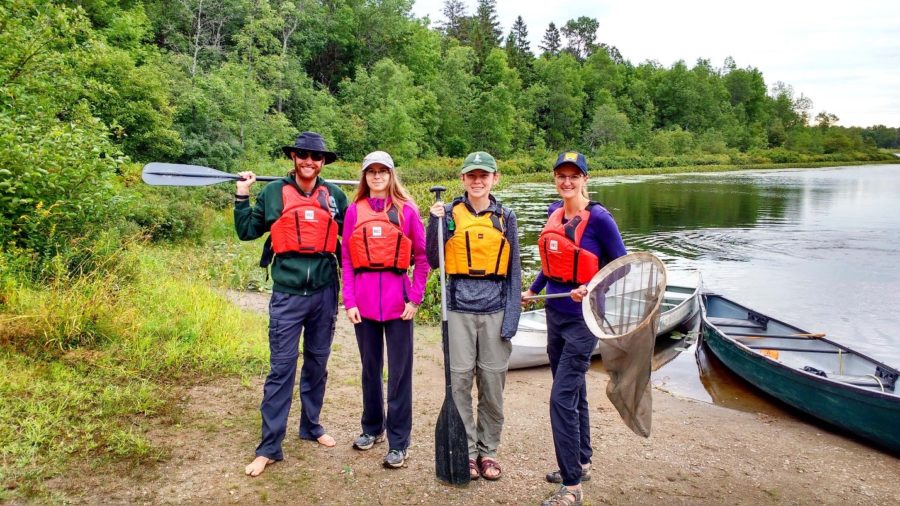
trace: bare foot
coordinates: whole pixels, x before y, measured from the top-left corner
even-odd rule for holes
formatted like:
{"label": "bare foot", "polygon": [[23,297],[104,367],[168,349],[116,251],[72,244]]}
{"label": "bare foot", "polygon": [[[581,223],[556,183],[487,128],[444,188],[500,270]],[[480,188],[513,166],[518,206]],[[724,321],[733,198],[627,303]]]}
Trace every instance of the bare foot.
{"label": "bare foot", "polygon": [[252,477],[256,477],[260,475],[264,470],[266,466],[275,463],[275,460],[268,458],[264,456],[257,456],[252,462],[245,467],[245,474],[246,474]]}
{"label": "bare foot", "polygon": [[335,447],[336,443],[335,439],[331,436],[327,434],[324,434],[318,438],[317,437],[317,442],[321,445],[328,448]]}

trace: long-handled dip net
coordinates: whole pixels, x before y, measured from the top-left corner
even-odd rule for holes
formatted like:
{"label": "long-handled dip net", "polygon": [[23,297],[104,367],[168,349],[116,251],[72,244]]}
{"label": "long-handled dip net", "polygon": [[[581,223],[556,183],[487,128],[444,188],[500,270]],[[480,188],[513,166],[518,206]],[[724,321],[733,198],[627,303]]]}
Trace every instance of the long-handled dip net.
{"label": "long-handled dip net", "polygon": [[627,426],[637,434],[646,437],[650,435],[652,407],[650,381],[651,363],[660,309],[666,286],[666,270],[664,264],[655,256],[646,252],[635,252],[616,259],[603,267],[587,285],[589,295],[582,300],[582,313],[588,327],[600,339],[599,347],[604,367],[609,372],[610,380],[607,386],[607,396],[617,409]]}

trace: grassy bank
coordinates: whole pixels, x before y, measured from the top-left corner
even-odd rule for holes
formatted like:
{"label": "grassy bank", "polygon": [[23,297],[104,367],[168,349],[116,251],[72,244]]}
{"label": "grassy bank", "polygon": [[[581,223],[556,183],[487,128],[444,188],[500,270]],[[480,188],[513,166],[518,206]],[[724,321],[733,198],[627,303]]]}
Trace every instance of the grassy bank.
{"label": "grassy bank", "polygon": [[0,370],[0,452],[2,456],[0,500],[16,497],[46,497],[42,482],[77,465],[76,470],[113,461],[145,463],[166,459],[167,448],[153,445],[145,434],[156,424],[177,422],[177,384],[206,381],[223,374],[255,375],[267,370],[266,322],[263,317],[238,311],[207,280],[184,275],[189,265],[203,266],[206,256],[197,251],[169,250],[133,244],[109,260],[115,263],[102,274],[58,279],[46,286],[34,287],[16,278],[7,265],[1,266],[0,319]]}

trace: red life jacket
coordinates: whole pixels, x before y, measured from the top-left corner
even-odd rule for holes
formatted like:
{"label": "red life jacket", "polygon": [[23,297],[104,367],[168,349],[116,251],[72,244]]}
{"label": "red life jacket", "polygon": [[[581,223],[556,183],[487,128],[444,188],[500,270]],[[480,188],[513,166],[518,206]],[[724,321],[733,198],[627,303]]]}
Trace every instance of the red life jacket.
{"label": "red life jacket", "polygon": [[564,211],[562,207],[553,212],[549,218],[538,239],[538,246],[544,275],[551,279],[563,283],[572,283],[585,284],[600,270],[600,262],[597,256],[591,252],[580,247],[581,240],[588,223],[592,204],[586,208],[578,213],[566,223],[562,223],[564,216]]}
{"label": "red life jacket", "polygon": [[333,219],[329,205],[330,195],[326,187],[322,185],[314,189],[312,195],[307,197],[291,184],[284,184],[282,190],[283,210],[281,216],[271,225],[270,234],[275,255],[293,251],[304,254],[332,253],[336,251],[338,228],[337,222]]}
{"label": "red life jacket", "polygon": [[412,244],[411,239],[402,233],[400,218],[402,208],[392,203],[389,208],[382,211],[374,211],[369,204],[368,199],[364,199],[357,202],[357,221],[354,229],[349,239],[349,250],[352,264],[354,269],[370,270],[387,270],[406,271],[411,264]]}

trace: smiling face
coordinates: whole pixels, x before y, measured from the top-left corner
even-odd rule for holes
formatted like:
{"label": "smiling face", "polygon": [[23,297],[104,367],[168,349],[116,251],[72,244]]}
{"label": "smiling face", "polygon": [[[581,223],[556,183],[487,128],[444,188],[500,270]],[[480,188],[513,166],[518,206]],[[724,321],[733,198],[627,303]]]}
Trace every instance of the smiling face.
{"label": "smiling face", "polygon": [[487,198],[491,190],[499,181],[499,174],[495,172],[491,173],[480,169],[475,169],[461,175],[461,181],[470,199],[477,199]]}
{"label": "smiling face", "polygon": [[391,177],[391,169],[379,163],[376,163],[369,166],[365,171],[365,180],[370,196],[382,198],[386,196],[390,187]]}
{"label": "smiling face", "polygon": [[554,175],[556,188],[560,196],[565,200],[582,197],[585,193],[584,189],[587,183],[588,176],[584,174],[578,167],[572,164],[563,164],[554,170]]}
{"label": "smiling face", "polygon": [[291,158],[294,163],[295,174],[298,184],[309,183],[313,183],[319,174],[325,162],[323,153],[312,151],[299,150],[291,152]]}

